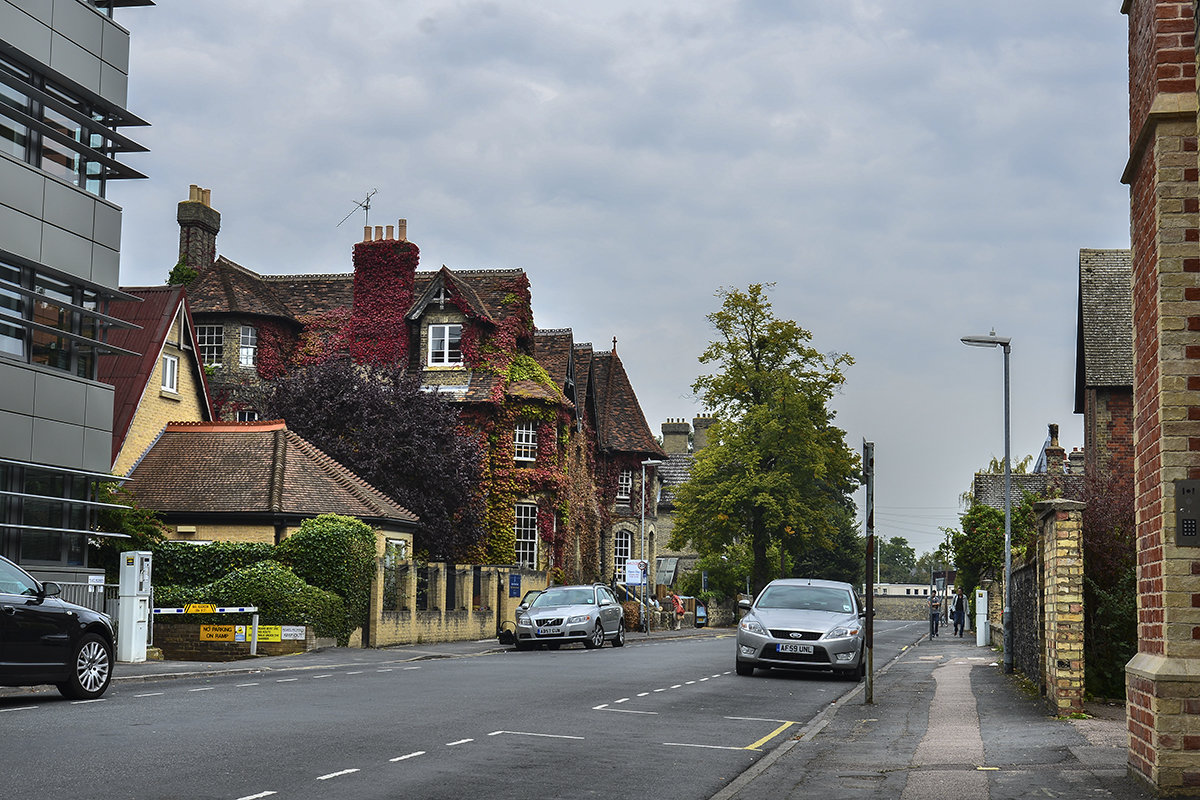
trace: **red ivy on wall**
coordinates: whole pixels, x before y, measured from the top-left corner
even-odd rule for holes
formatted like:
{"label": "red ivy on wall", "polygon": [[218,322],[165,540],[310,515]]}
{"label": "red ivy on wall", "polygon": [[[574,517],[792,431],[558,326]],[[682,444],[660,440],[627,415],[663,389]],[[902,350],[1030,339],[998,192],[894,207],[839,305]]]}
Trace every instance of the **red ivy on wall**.
{"label": "red ivy on wall", "polygon": [[346,328],[351,317],[351,308],[339,307],[320,313],[301,318],[304,327],[295,350],[294,363],[300,366],[306,366],[321,363],[333,355],[346,350]]}
{"label": "red ivy on wall", "polygon": [[415,274],[419,259],[419,250],[415,244],[399,239],[357,243],[354,248],[354,302],[346,333],[346,343],[352,357],[357,363],[402,364],[407,361],[408,329],[404,315],[413,302]]}
{"label": "red ivy on wall", "polygon": [[256,323],[257,333],[257,350],[255,358],[255,364],[258,376],[263,380],[274,380],[284,376],[291,361],[295,343],[295,339],[290,329],[283,324],[273,320],[261,320]]}

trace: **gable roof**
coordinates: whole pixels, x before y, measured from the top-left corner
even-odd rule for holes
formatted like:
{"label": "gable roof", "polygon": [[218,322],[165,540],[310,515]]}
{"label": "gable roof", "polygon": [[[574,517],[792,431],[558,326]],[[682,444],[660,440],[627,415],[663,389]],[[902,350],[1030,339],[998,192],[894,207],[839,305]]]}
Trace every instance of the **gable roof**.
{"label": "gable roof", "polygon": [[662,488],[658,505],[660,509],[669,510],[674,508],[676,487],[689,480],[696,455],[689,453],[676,453],[666,455],[663,464],[658,467],[658,474]]}
{"label": "gable roof", "polygon": [[277,291],[266,282],[262,276],[220,255],[210,267],[200,270],[199,275],[188,287],[194,310],[199,313],[210,313],[219,312],[243,315],[256,315],[274,317],[295,321],[295,317],[279,297]]}
{"label": "gable roof", "polygon": [[98,380],[114,386],[114,403],[111,460],[116,460],[174,322],[182,308],[184,333],[191,346],[191,365],[202,391],[201,406],[206,416],[211,419],[211,408],[206,379],[197,357],[198,352],[186,292],[182,286],[160,286],[156,287],[123,287],[121,291],[140,300],[112,300],[109,309],[109,315],[134,324],[139,328],[110,328],[108,336],[109,343],[137,353],[141,356],[100,355],[97,361]]}
{"label": "gable roof", "polygon": [[142,506],[164,514],[268,514],[291,517],[308,517],[326,513],[336,513],[409,530],[417,524],[417,517],[293,431],[281,420],[262,422],[236,423],[170,423],[131,474],[126,486]]}
{"label": "gable roof", "polygon": [[594,353],[592,361],[591,384],[595,399],[595,418],[597,442],[601,450],[637,453],[662,458],[665,453],[651,432],[624,368],[615,349],[611,351]]}
{"label": "gable roof", "polygon": [[1075,399],[1075,413],[1084,413],[1086,388],[1094,387],[1133,387],[1132,310],[1132,270],[1130,250],[1080,249],[1079,254],[1079,283]]}
{"label": "gable roof", "polygon": [[570,328],[564,329],[540,330],[535,332],[533,357],[546,371],[552,380],[569,399],[573,399],[575,383],[573,352],[573,334]]}

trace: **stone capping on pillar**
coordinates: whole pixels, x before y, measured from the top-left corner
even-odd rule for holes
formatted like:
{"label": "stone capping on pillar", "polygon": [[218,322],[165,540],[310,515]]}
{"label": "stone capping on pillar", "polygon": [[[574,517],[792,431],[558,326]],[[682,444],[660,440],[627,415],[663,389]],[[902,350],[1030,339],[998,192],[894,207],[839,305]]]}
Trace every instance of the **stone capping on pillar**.
{"label": "stone capping on pillar", "polygon": [[1084,712],[1084,639],[1082,514],[1086,504],[1076,500],[1052,499],[1035,503],[1034,508],[1040,519],[1038,547],[1042,565],[1041,611],[1044,636],[1042,679],[1048,703],[1057,716]]}

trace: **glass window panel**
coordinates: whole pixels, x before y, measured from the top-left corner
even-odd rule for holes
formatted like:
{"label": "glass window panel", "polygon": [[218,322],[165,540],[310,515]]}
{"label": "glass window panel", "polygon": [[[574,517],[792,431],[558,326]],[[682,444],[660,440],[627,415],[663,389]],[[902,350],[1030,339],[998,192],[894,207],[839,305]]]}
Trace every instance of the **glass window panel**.
{"label": "glass window panel", "polygon": [[202,362],[206,365],[220,366],[222,362],[223,348],[223,328],[218,325],[197,325],[196,330],[197,344],[200,350]]}
{"label": "glass window panel", "polygon": [[516,542],[515,549],[516,564],[535,570],[537,566],[537,504],[517,503],[515,507],[515,520],[514,529]]}
{"label": "glass window panel", "polygon": [[[30,136],[30,131],[28,127],[0,114],[0,150],[21,160],[26,160]],[[30,104],[28,96],[6,85],[0,84],[0,104],[26,113],[30,113]]]}
{"label": "glass window panel", "polygon": [[537,450],[537,436],[536,423],[532,421],[521,421],[516,423],[514,431],[514,460],[531,461],[536,460]]}
{"label": "glass window panel", "polygon": [[461,332],[462,326],[458,324],[437,324],[429,326],[429,365],[454,365],[462,363],[461,344]]}
{"label": "glass window panel", "polygon": [[20,544],[22,561],[61,562],[62,558],[62,540],[63,534],[49,531],[25,531],[21,533]]}
{"label": "glass window panel", "polygon": [[252,367],[255,365],[256,353],[257,332],[255,327],[250,326],[242,326],[240,334],[239,351],[239,362],[242,367]]}

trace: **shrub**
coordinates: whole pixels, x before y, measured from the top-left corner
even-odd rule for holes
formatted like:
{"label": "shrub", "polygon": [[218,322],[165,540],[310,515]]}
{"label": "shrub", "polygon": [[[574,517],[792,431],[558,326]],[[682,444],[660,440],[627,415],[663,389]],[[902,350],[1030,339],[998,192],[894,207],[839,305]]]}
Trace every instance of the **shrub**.
{"label": "shrub", "polygon": [[[336,594],[307,584],[288,567],[275,561],[265,560],[240,568],[211,583],[196,587],[178,586],[156,587],[155,599],[156,605],[168,607],[182,606],[188,603],[211,603],[227,606],[256,606],[259,610],[260,624],[283,625],[312,625],[317,636],[336,637],[340,645],[346,644],[353,629],[348,627],[345,604]],[[163,622],[184,622],[204,624],[232,624],[230,615],[187,615],[186,617],[162,618]]]}
{"label": "shrub", "polygon": [[351,632],[355,627],[365,627],[368,621],[371,583],[376,569],[375,534],[369,526],[354,517],[326,514],[303,522],[299,530],[275,547],[275,558],[293,569],[296,574],[312,585],[337,594],[343,599],[347,615],[346,624]]}
{"label": "shrub", "polygon": [[205,545],[196,545],[181,541],[163,541],[153,546],[153,577],[156,584],[187,586],[200,586],[213,582],[235,570],[273,557],[274,545],[269,543],[247,542],[215,542]]}

